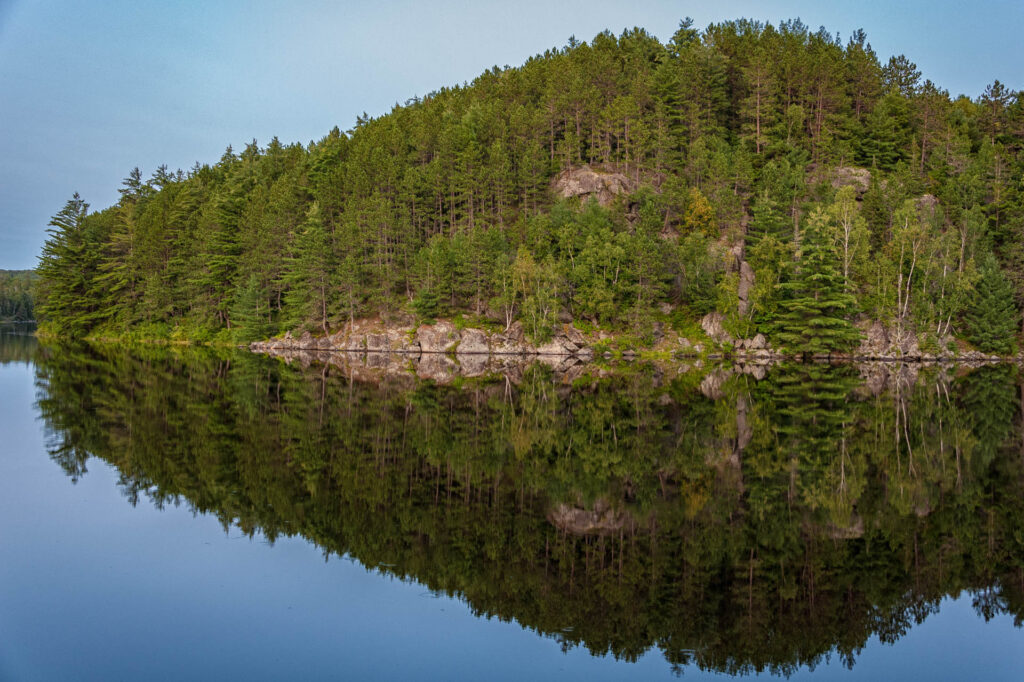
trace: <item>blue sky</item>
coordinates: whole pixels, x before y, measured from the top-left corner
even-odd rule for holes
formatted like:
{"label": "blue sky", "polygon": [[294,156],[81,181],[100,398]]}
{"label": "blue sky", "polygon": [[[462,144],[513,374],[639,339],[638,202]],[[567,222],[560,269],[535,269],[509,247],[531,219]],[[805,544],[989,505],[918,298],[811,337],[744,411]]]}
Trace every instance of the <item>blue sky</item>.
{"label": "blue sky", "polygon": [[876,2],[772,1],[664,2],[585,0],[310,2],[209,0],[196,2],[0,0],[0,268],[33,268],[45,235],[46,223],[76,190],[97,210],[115,202],[121,181],[135,165],[147,176],[161,163],[174,169],[217,160],[228,143],[238,148],[254,138],[263,144],[276,135],[284,142],[317,140],[335,125],[347,130],[362,111],[377,116],[410,97],[469,80],[492,65],[517,65],[533,54],[565,44],[570,34],[587,41],[606,27],[616,33],[638,25],[666,41],[685,15],[700,25],[744,16],[773,22],[797,16],[814,29],[822,25],[845,38],[862,27],[884,63],[891,54],[906,53],[931,80],[955,93],[977,96],[996,78],[1014,89],[1024,89],[1024,4],[1021,0]]}

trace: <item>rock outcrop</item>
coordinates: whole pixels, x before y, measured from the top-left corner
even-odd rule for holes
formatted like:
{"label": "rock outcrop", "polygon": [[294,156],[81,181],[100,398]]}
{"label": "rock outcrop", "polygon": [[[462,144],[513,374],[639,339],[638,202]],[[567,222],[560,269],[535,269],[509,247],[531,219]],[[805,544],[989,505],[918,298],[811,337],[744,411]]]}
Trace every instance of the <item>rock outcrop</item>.
{"label": "rock outcrop", "polygon": [[746,260],[741,260],[739,267],[738,300],[738,311],[741,316],[746,316],[749,310],[749,297],[755,283],[755,275],[753,269]]}
{"label": "rock outcrop", "polygon": [[837,167],[832,170],[830,181],[832,187],[838,189],[844,186],[852,186],[856,191],[859,198],[868,191],[871,181],[871,173],[867,168],[849,167]]}
{"label": "rock outcrop", "polygon": [[432,325],[422,325],[416,329],[415,338],[419,343],[421,353],[445,353],[451,351],[459,344],[461,337],[459,333],[451,322],[441,320]]}
{"label": "rock outcrop", "polygon": [[723,325],[724,319],[720,312],[715,311],[705,315],[701,321],[701,326],[706,335],[717,343],[732,343],[733,340],[730,334],[724,329]]}
{"label": "rock outcrop", "polygon": [[617,195],[630,192],[633,187],[627,177],[619,173],[606,173],[596,171],[585,165],[581,167],[567,169],[558,175],[553,182],[554,193],[561,198],[579,197],[583,199],[596,198],[600,205],[608,206]]}
{"label": "rock outcrop", "polygon": [[414,328],[407,326],[388,326],[376,320],[362,320],[334,334],[318,338],[305,331],[299,337],[287,332],[283,337],[250,343],[250,350],[260,352],[295,351],[336,351],[410,355],[455,354],[464,363],[474,356],[507,355],[511,356],[534,355],[577,358],[589,361],[593,354],[584,335],[572,325],[565,324],[547,343],[537,346],[527,340],[520,323],[515,323],[503,333],[491,333],[475,328],[458,329],[451,321],[443,320]]}

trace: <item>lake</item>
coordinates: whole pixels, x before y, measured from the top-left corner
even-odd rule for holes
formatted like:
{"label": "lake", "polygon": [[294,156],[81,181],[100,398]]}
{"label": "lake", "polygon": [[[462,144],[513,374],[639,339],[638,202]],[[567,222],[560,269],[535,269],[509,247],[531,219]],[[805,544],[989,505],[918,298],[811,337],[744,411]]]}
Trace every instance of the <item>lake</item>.
{"label": "lake", "polygon": [[1010,364],[978,368],[791,365],[760,371],[635,363],[562,372],[537,364],[483,377],[428,382],[402,371],[365,376],[356,358],[333,364],[286,362],[243,352],[190,349],[39,346],[33,337],[0,329],[0,680],[242,679],[697,679],[756,674],[803,679],[1019,679],[1024,662],[1024,447],[1018,370]]}

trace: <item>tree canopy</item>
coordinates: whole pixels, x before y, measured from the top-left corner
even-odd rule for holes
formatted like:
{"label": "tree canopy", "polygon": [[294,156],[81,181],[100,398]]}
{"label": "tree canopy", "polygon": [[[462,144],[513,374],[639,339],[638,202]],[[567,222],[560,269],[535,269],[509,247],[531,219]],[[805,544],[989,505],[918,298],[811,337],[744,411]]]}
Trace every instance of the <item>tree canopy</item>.
{"label": "tree canopy", "polygon": [[[538,337],[566,317],[644,334],[656,322],[690,322],[713,309],[749,329],[793,334],[794,305],[812,275],[801,262],[802,234],[821,232],[815,259],[839,264],[842,297],[852,296],[856,304],[819,307],[814,329],[842,328],[857,316],[939,338],[954,334],[970,339],[968,312],[989,262],[1010,286],[1015,321],[1024,295],[1024,97],[995,80],[977,99],[951,97],[901,54],[882,65],[862,30],[845,41],[795,20],[774,25],[742,19],[697,28],[687,19],[666,44],[641,29],[599,35],[531,57],[522,66],[488,70],[467,85],[440,89],[307,144],[253,143],[183,172],[160,167],[148,180],[133,168],[116,205],[91,214],[77,197],[58,213],[40,262],[40,313],[50,331],[72,335],[135,333],[233,341],[303,327],[324,333],[358,317],[472,315],[505,325],[519,318]],[[564,173],[589,168],[608,192],[567,192]],[[739,310],[736,287],[745,261],[759,282]],[[1016,330],[1002,325],[992,347],[1012,348]]]}

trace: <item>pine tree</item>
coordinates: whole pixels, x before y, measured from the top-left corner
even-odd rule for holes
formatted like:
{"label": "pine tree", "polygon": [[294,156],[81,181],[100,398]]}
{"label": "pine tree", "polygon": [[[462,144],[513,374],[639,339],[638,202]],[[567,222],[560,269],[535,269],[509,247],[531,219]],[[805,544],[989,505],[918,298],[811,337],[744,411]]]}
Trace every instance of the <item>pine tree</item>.
{"label": "pine tree", "polygon": [[810,215],[803,226],[797,256],[798,260],[792,278],[777,285],[782,298],[773,336],[774,341],[789,351],[812,355],[847,351],[859,341],[859,333],[848,319],[855,309],[855,297],[846,291],[839,256],[834,247],[827,215],[819,209]]}
{"label": "pine tree", "polygon": [[330,245],[329,236],[325,229],[319,204],[314,202],[307,212],[306,219],[296,240],[294,252],[285,277],[289,287],[285,299],[285,306],[289,313],[289,325],[296,325],[314,322],[324,333],[328,332],[329,322],[333,312],[334,273],[337,269],[337,263]]}

